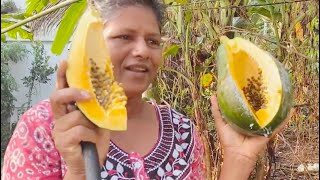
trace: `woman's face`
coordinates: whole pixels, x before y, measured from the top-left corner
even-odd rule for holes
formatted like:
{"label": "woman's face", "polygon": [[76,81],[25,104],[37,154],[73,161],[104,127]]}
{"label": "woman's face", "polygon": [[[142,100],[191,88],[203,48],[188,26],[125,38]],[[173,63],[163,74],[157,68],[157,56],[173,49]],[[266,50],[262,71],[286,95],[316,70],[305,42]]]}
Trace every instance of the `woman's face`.
{"label": "woman's face", "polygon": [[114,75],[117,81],[121,83],[124,89],[126,94],[129,98],[133,96],[141,95],[147,88],[156,76],[158,68],[161,62],[161,58],[162,50],[160,45],[161,37],[158,22],[154,14],[151,9],[141,6],[129,6],[131,7],[122,8],[116,11],[105,23],[104,35],[110,57],[114,67]]}

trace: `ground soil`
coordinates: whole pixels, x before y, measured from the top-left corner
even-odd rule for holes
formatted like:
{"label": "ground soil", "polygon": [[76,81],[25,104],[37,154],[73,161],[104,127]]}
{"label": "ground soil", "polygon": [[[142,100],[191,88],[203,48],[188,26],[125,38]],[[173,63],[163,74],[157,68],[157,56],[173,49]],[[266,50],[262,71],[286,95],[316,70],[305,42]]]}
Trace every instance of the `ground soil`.
{"label": "ground soil", "polygon": [[301,128],[297,127],[289,127],[283,132],[283,136],[278,136],[275,151],[275,163],[273,163],[275,169],[273,172],[273,176],[269,179],[282,180],[319,180],[319,172],[303,172],[301,173],[297,172],[297,167],[301,164],[315,163],[319,163],[319,122],[315,122],[307,125],[308,127]]}

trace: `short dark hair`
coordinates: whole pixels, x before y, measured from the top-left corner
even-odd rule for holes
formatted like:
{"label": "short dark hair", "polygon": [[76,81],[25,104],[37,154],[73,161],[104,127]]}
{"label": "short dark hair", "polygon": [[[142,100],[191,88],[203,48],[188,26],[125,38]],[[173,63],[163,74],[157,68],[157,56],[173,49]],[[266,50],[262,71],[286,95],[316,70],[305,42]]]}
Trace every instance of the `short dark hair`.
{"label": "short dark hair", "polygon": [[130,6],[134,6],[139,5],[144,6],[151,9],[152,11],[155,15],[157,19],[159,26],[160,30],[164,20],[164,10],[165,8],[163,3],[159,2],[159,0],[98,0],[98,3],[101,7],[100,11],[104,11],[102,12],[101,13],[102,17],[106,19],[110,16],[110,14],[117,10],[121,8],[124,8]]}

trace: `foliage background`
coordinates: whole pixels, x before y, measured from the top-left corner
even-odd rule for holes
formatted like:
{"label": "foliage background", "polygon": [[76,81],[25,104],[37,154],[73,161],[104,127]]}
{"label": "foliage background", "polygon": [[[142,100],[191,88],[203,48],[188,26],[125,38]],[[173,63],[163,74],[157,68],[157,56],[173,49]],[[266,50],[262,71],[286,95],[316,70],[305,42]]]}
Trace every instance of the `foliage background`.
{"label": "foliage background", "polygon": [[[245,1],[235,0],[231,1],[225,0],[223,1],[180,1],[168,7],[168,19],[165,25],[166,44],[165,61],[157,82],[151,92],[194,119],[210,143],[209,150],[211,157],[212,176],[217,177],[222,158],[220,147],[218,143],[210,110],[209,96],[216,91],[216,80],[217,75],[215,59],[215,55],[221,35],[238,36],[248,39],[269,52],[283,63],[290,74],[294,89],[295,112],[285,131],[277,136],[268,146],[265,156],[257,163],[257,167],[251,178],[262,179],[297,179],[301,178],[310,179],[318,179],[318,175],[311,172],[297,173],[295,168],[300,164],[305,164],[313,162],[319,162],[319,154],[312,149],[319,149],[319,140],[318,136],[319,126],[319,32],[319,9],[317,1],[275,1],[263,0]],[[209,73],[214,77],[209,87],[204,87],[202,79],[203,75]]]}

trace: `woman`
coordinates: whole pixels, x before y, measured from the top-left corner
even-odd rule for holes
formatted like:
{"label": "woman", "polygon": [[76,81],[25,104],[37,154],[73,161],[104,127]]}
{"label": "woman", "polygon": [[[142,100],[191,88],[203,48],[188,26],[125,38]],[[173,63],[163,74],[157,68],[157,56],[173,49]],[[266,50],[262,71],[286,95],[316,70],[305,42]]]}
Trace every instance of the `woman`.
{"label": "woman", "polygon": [[[123,85],[128,101],[127,105],[128,117],[128,130],[124,132],[111,132],[107,130],[98,128],[86,119],[83,114],[72,105],[74,101],[85,101],[91,98],[87,92],[68,87],[65,75],[66,63],[61,61],[57,74],[57,87],[49,101],[44,101],[25,112],[18,124],[6,151],[2,176],[5,180],[22,178],[27,179],[51,179],[78,180],[85,179],[84,163],[82,157],[80,141],[90,141],[96,143],[101,166],[101,179],[197,179],[202,180],[206,179],[203,147],[196,129],[192,122],[185,116],[167,106],[149,103],[142,100],[142,94],[155,78],[161,61],[162,50],[160,45],[162,14],[161,6],[158,2],[150,0],[108,0],[106,11],[102,15],[105,19],[105,26],[104,35],[114,68],[116,80]],[[239,180],[248,178],[255,165],[259,153],[265,146],[269,139],[264,137],[246,137],[236,132],[224,123],[218,109],[216,98],[212,97],[212,110],[218,133],[224,152],[224,159],[219,178],[224,180],[233,179]]]}

